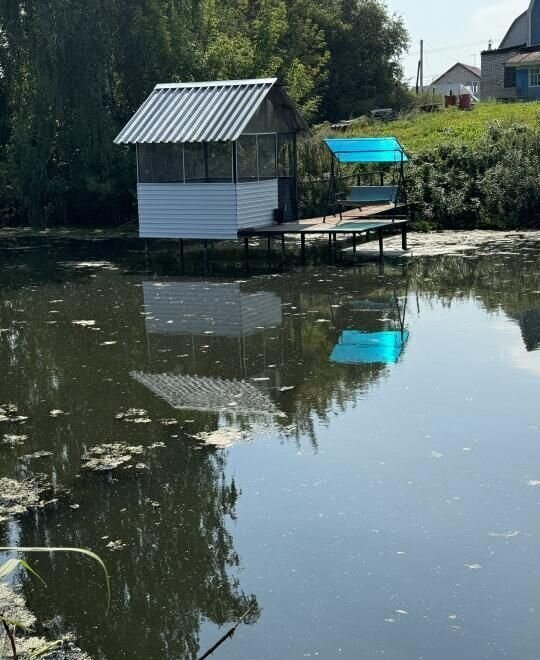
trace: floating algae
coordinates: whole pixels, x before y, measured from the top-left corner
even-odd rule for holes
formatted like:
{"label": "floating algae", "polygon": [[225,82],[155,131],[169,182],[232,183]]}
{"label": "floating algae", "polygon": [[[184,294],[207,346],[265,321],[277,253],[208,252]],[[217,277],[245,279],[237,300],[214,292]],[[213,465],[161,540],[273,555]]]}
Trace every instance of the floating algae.
{"label": "floating algae", "polygon": [[106,544],[106,548],[111,551],[119,551],[125,548],[128,545],[119,540],[115,540],[117,541],[110,541],[110,542]]}
{"label": "floating algae", "polygon": [[27,421],[28,417],[16,414],[18,413],[18,407],[10,402],[6,404],[0,404],[0,422],[23,423]]}
{"label": "floating algae", "polygon": [[13,446],[25,444],[23,443],[28,439],[27,435],[4,434],[2,439],[2,443]]}
{"label": "floating algae", "polygon": [[[27,657],[45,647],[50,642],[42,637],[32,634],[32,629],[36,623],[36,618],[27,606],[23,598],[6,584],[0,584],[0,602],[2,606],[2,616],[8,620],[17,622],[17,632],[16,643],[18,655],[21,659]],[[58,641],[58,648],[40,656],[45,660],[92,660],[90,656],[85,653],[73,643],[73,638],[69,635]]]}
{"label": "floating algae", "polygon": [[26,460],[39,459],[49,457],[53,455],[53,452],[48,451],[44,450],[40,450],[33,453],[24,455],[19,457],[19,460]]}
{"label": "floating algae", "polygon": [[20,627],[30,628],[35,624],[36,620],[35,616],[28,609],[24,600],[20,595],[15,593],[7,584],[0,584],[0,603],[2,603],[2,616],[11,621],[16,621]]}
{"label": "floating algae", "polygon": [[121,443],[115,443],[111,444],[104,444],[92,447],[82,457],[83,463],[82,468],[94,471],[108,471],[113,470],[121,466],[125,466],[132,460],[133,456],[142,454],[144,450],[142,446],[131,446]]}
{"label": "floating algae", "polygon": [[[20,481],[8,478],[0,478],[0,523],[36,508],[42,508],[57,501],[56,499],[44,500],[42,496],[52,491],[52,486],[44,475],[39,475],[33,478]],[[66,492],[58,488],[54,488],[58,492]]]}
{"label": "floating algae", "polygon": [[116,414],[115,417],[118,420],[131,423],[149,423],[152,421],[148,416],[147,410],[135,408],[131,408],[127,410]]}
{"label": "floating algae", "polygon": [[210,432],[202,432],[192,436],[195,439],[204,442],[204,444],[220,449],[226,449],[232,446],[238,442],[246,441],[250,435],[246,431],[233,427],[229,427]]}

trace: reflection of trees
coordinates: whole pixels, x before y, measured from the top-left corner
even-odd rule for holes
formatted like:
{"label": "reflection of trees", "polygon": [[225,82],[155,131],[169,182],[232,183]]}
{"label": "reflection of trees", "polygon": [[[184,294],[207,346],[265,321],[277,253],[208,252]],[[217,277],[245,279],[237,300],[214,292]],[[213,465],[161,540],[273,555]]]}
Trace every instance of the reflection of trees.
{"label": "reflection of trees", "polygon": [[501,309],[510,317],[519,323],[527,350],[535,350],[540,344],[540,294],[540,277],[537,258],[533,252],[527,259],[527,250],[522,253],[484,255],[473,258],[466,258],[454,256],[440,256],[415,260],[411,267],[411,280],[414,290],[428,297],[435,296],[449,306],[454,301],[474,296],[479,299],[489,312],[495,312]]}
{"label": "reflection of trees", "polygon": [[[73,487],[70,499],[81,506],[74,511],[65,504],[0,529],[1,540],[26,545],[71,545],[94,548],[106,559],[113,583],[113,604],[109,618],[103,615],[104,594],[100,576],[83,563],[60,555],[32,560],[47,580],[49,588],[45,592],[28,580],[25,587],[39,619],[44,620],[61,611],[68,624],[75,627],[86,650],[96,657],[192,658],[197,656],[200,624],[206,619],[218,625],[237,620],[255,599],[242,593],[237,575],[239,561],[228,526],[234,518],[238,492],[235,482],[225,477],[225,456],[204,450],[197,451],[178,428],[159,425],[158,419],[172,416],[170,408],[132,380],[128,374],[147,360],[139,280],[116,272],[89,271],[96,276],[75,283],[51,280],[38,287],[16,285],[6,290],[0,307],[0,327],[8,329],[0,336],[0,402],[14,401],[30,421],[15,429],[0,425],[0,433],[16,431],[30,436],[24,446],[15,448],[0,445],[1,475],[20,477],[44,471],[56,482]],[[85,474],[76,479],[85,448],[111,440],[146,446],[157,440],[167,444],[141,457],[150,469],[139,472],[120,471],[110,480],[99,474]],[[114,414],[131,406],[149,409],[155,422],[148,426],[119,423]],[[53,457],[27,462],[16,458],[39,449],[53,451]],[[198,413],[193,428],[216,427],[215,415]],[[118,539],[127,544],[123,552],[108,553],[106,542]],[[95,329],[71,325],[76,319],[96,320]],[[49,414],[53,408],[69,414],[53,418]],[[258,618],[257,606],[250,615],[251,623]],[[102,346],[105,341],[117,341],[116,345]]]}
{"label": "reflection of trees", "polygon": [[[28,587],[29,600],[39,614],[50,613],[54,604],[60,607],[68,622],[74,621],[87,651],[96,657],[178,658],[195,658],[199,650],[199,628],[204,619],[221,625],[238,619],[255,600],[241,593],[238,580],[229,573],[239,565],[232,538],[226,527],[227,519],[233,517],[238,493],[234,481],[227,481],[224,475],[224,459],[209,451],[196,451],[191,445],[181,442],[172,448],[160,449],[148,463],[149,471],[139,477],[130,471],[116,472],[112,481],[98,474],[85,475],[73,494],[82,508],[69,514],[49,513],[40,527],[28,520],[20,523],[20,544],[64,544],[96,548],[106,557],[114,593],[110,616],[105,619],[102,612],[103,592],[99,573],[88,579],[89,568],[60,556],[38,564],[50,586],[48,593]],[[108,541],[118,539],[127,544],[125,551],[109,554],[103,547]],[[259,618],[256,607],[250,621]]]}

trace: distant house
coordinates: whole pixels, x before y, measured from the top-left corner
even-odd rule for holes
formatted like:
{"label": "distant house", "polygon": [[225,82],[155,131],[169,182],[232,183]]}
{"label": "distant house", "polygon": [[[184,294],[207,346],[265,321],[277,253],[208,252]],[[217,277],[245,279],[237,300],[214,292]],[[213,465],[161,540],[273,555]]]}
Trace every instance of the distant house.
{"label": "distant house", "polygon": [[442,95],[458,95],[464,92],[463,88],[466,88],[476,99],[480,98],[481,70],[477,67],[458,62],[435,80],[431,84],[428,89]]}
{"label": "distant house", "polygon": [[490,48],[482,53],[482,74],[481,93],[483,98],[540,100],[540,0],[531,0],[529,8],[515,19],[504,38],[497,49]]}

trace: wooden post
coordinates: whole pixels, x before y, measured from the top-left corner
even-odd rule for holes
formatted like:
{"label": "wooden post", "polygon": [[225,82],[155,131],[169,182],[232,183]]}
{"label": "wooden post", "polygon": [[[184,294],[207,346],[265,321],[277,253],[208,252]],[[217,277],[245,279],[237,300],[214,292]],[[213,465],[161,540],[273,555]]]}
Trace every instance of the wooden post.
{"label": "wooden post", "polygon": [[184,274],[184,240],[179,238],[178,243],[178,258],[180,262],[180,266],[181,274]]}
{"label": "wooden post", "polygon": [[248,237],[244,237],[244,251],[245,265],[247,270],[249,270],[249,241]]}
{"label": "wooden post", "polygon": [[379,256],[381,260],[383,259],[384,255],[383,238],[383,234],[381,229],[378,230],[379,251]]}
{"label": "wooden post", "polygon": [[208,269],[208,240],[205,239],[203,243],[204,261],[204,274],[207,275]]}
{"label": "wooden post", "polygon": [[305,265],[305,235],[303,232],[301,235],[301,257],[302,265]]}
{"label": "wooden post", "polygon": [[407,244],[407,225],[405,222],[402,226],[402,248],[404,251],[408,249]]}

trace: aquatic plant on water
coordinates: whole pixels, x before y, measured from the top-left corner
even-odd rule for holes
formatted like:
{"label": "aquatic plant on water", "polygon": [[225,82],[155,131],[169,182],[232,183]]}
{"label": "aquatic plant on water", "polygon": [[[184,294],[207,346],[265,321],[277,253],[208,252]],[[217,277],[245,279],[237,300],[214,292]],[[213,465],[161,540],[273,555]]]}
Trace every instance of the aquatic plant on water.
{"label": "aquatic plant on water", "polygon": [[[23,615],[23,602],[21,598],[21,602],[5,611],[0,607],[0,623],[10,648],[13,660],[18,660],[19,656],[18,648],[19,644],[17,630],[28,632],[34,620],[33,617]],[[0,552],[19,553],[74,553],[89,557],[99,565],[103,572],[107,593],[106,610],[108,611],[111,593],[110,588],[110,580],[107,569],[103,561],[96,553],[82,548],[62,547],[0,547]],[[3,581],[18,569],[22,568],[35,577],[46,587],[46,583],[32,567],[24,560],[13,557],[4,562],[0,567],[0,588]],[[51,642],[43,643],[25,653],[24,657],[32,660],[43,657],[64,646],[64,640],[60,639]]]}

